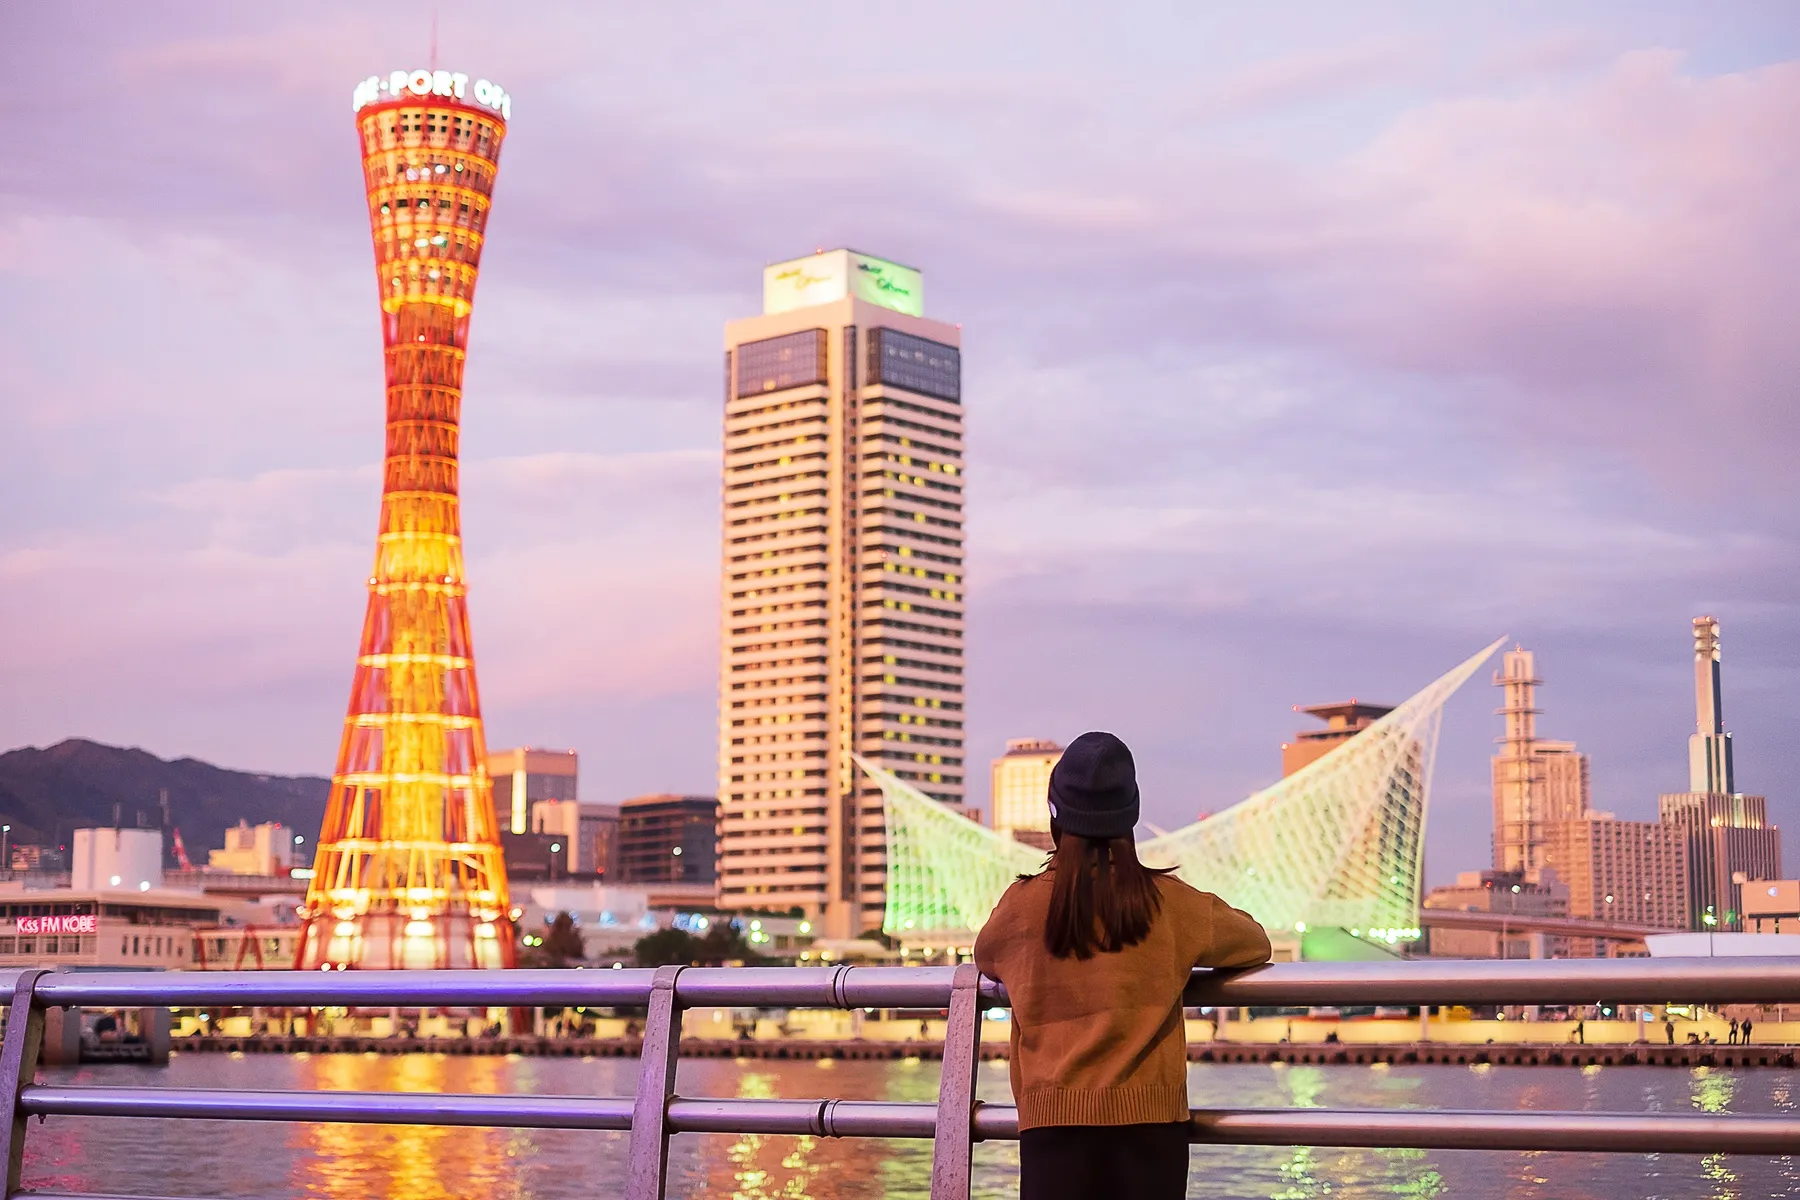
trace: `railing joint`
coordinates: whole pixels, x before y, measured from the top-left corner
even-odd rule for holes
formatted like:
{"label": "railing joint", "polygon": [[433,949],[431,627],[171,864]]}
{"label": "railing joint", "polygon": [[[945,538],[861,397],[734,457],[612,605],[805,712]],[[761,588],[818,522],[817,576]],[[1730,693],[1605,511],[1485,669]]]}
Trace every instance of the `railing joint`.
{"label": "railing joint", "polygon": [[669,1130],[668,1111],[673,1096],[679,1049],[683,1009],[676,987],[684,966],[657,967],[652,977],[643,1038],[640,1048],[639,1071],[628,1149],[625,1200],[662,1200],[666,1190]]}
{"label": "railing joint", "polygon": [[34,1081],[44,1030],[45,1014],[36,994],[37,983],[48,971],[38,968],[25,968],[15,978],[4,1037],[0,1044],[0,1136],[5,1138],[5,1181],[0,1197],[11,1197],[21,1188],[24,1147],[29,1116],[21,1103],[22,1091]]}

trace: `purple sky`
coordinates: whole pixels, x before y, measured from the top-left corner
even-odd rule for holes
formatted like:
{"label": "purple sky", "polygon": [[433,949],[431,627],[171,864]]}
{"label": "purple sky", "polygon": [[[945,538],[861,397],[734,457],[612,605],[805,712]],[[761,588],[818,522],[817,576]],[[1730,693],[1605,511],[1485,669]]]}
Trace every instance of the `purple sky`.
{"label": "purple sky", "polygon": [[[1769,794],[1784,824],[1800,827],[1800,403],[1800,13],[1788,3],[1230,6],[858,5],[440,5],[440,63],[502,82],[515,99],[466,374],[464,511],[489,741],[578,748],[587,799],[713,787],[721,324],[757,310],[762,263],[844,243],[924,268],[929,315],[964,323],[969,459],[971,797],[985,804],[985,762],[1007,738],[1113,728],[1139,751],[1149,819],[1171,827],[1271,781],[1298,702],[1401,698],[1502,633],[1539,651],[1544,730],[1592,753],[1597,805],[1640,817],[1685,780],[1692,615],[1721,617],[1740,787]],[[0,176],[0,748],[80,735],[269,772],[330,772],[373,553],[382,415],[380,341],[349,94],[358,78],[426,60],[431,4],[16,6],[0,44],[9,161]],[[1448,711],[1429,835],[1432,879],[1486,863],[1494,693],[1482,675]]]}

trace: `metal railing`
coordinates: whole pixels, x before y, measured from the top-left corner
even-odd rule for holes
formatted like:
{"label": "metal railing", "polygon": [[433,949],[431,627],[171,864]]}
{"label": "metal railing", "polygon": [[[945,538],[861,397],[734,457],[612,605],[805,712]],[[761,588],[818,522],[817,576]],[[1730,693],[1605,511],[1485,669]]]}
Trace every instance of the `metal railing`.
{"label": "metal railing", "polygon": [[[667,1182],[669,1137],[680,1132],[933,1139],[932,1200],[967,1200],[974,1141],[1018,1138],[1016,1109],[974,1099],[982,1009],[1008,1003],[1003,987],[964,967],[664,968],[602,971],[55,973],[28,968],[0,985],[11,1006],[0,1054],[0,1126],[6,1141],[5,1200],[19,1193],[27,1122],[31,1116],[147,1117],[578,1129],[628,1131],[626,1200],[660,1200]],[[34,1080],[47,1008],[145,1007],[647,1007],[636,1094],[632,1097],[256,1091],[38,1085]],[[1422,961],[1385,964],[1279,964],[1238,973],[1196,971],[1185,998],[1190,1006],[1589,1004],[1800,1003],[1800,959],[1623,959],[1578,961]],[[674,1090],[683,1009],[705,1007],[948,1009],[938,1103],[679,1097]],[[1709,1114],[1206,1108],[1191,1113],[1194,1143],[1452,1149],[1790,1154],[1800,1150],[1800,1118]],[[79,1200],[68,1193],[31,1192],[37,1200]]]}

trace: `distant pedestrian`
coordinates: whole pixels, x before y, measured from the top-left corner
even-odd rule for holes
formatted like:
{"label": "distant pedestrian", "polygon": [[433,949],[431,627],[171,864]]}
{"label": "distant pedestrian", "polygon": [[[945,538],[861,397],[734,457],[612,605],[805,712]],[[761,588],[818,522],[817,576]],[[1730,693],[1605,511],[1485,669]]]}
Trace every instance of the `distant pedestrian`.
{"label": "distant pedestrian", "polygon": [[1569,1040],[1574,1043],[1585,1044],[1585,1020],[1579,1020],[1570,1035]]}
{"label": "distant pedestrian", "polygon": [[979,933],[973,953],[982,973],[1005,984],[1011,1000],[1011,1080],[1018,1107],[1021,1200],[1106,1196],[1147,1200],[1180,1200],[1187,1192],[1189,1121],[1181,995],[1194,966],[1249,967],[1269,961],[1270,941],[1255,920],[1221,900],[1139,862],[1131,832],[1139,818],[1139,792],[1130,750],[1114,735],[1092,732],[1075,739],[1051,774],[1049,794],[1053,855],[1043,871],[1012,883]]}
{"label": "distant pedestrian", "polygon": [[1742,1021],[1740,1044],[1748,1046],[1751,1040],[1752,1021],[1747,1018]]}
{"label": "distant pedestrian", "polygon": [[1673,1045],[1675,1038],[1675,1029],[1672,1020],[1665,1019],[1665,1028],[1668,1044]]}
{"label": "distant pedestrian", "polygon": [[1730,1021],[1728,1036],[1728,1044],[1736,1044],[1738,1040],[1739,1028],[1739,1023],[1735,1018]]}

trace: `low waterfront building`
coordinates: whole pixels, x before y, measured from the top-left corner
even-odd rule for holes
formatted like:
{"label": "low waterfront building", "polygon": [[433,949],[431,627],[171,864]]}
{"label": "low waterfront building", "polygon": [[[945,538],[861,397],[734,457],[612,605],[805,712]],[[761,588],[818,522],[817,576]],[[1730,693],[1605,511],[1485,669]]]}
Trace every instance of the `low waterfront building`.
{"label": "low waterfront building", "polygon": [[238,824],[225,832],[225,848],[209,851],[208,870],[233,874],[271,877],[288,874],[295,864],[295,832],[278,822],[267,822],[252,826],[245,820],[240,820]]}
{"label": "low waterfront building", "polygon": [[263,925],[221,926],[196,929],[194,933],[195,949],[191,968],[201,970],[290,970],[295,968],[303,928],[297,923],[283,925]]}
{"label": "low waterfront building", "polygon": [[195,928],[218,926],[233,902],[216,897],[164,889],[62,889],[38,891],[0,883],[0,968],[30,966],[67,969],[186,969],[195,965]]}
{"label": "low waterfront building", "polygon": [[717,922],[735,923],[751,948],[767,957],[800,960],[813,944],[814,924],[802,915],[719,911],[713,903],[712,887],[689,889],[685,897],[679,885],[638,886],[592,883],[585,886],[563,885],[532,886],[515,893],[515,924],[523,936],[535,936],[548,929],[559,913],[568,913],[582,937],[588,962],[609,967],[616,961],[630,966],[632,950],[640,939],[663,929],[677,929],[702,937]]}
{"label": "low waterfront building", "polygon": [[[1569,915],[1570,887],[1558,879],[1553,869],[1528,871],[1486,871],[1460,873],[1455,884],[1432,889],[1422,901],[1425,909],[1510,914],[1526,917],[1565,917]],[[1563,940],[1532,931],[1493,931],[1436,928],[1428,931],[1430,955],[1444,957],[1517,959],[1559,957]]]}

